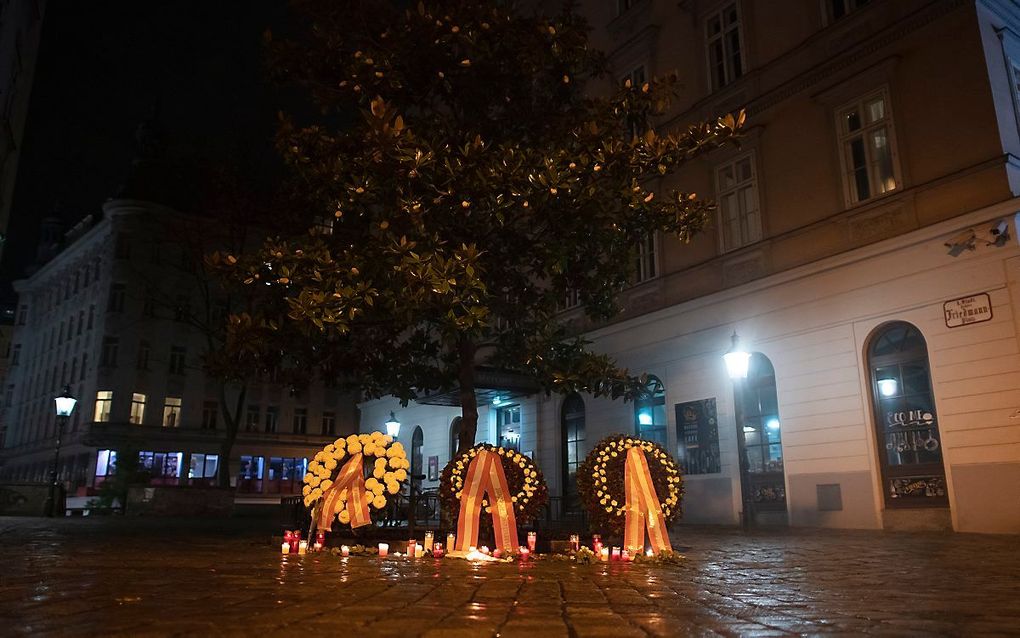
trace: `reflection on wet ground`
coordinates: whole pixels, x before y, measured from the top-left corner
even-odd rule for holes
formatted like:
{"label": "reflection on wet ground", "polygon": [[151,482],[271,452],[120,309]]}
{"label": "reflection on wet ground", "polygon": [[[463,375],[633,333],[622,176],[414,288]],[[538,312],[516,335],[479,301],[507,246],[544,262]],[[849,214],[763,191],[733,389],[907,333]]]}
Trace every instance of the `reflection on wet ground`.
{"label": "reflection on wet ground", "polygon": [[275,526],[261,521],[164,521],[114,518],[56,520],[0,519],[4,561],[0,579],[0,622],[4,633],[99,635],[256,635],[307,634],[362,636],[587,636],[706,635],[757,636],[822,633],[912,635],[1015,634],[1020,631],[1020,555],[1017,537],[865,532],[770,531],[747,534],[720,528],[681,528],[673,535],[678,545],[687,546],[685,565],[664,567],[623,564],[579,566],[553,561],[516,565],[356,557],[345,559],[329,555],[281,556],[270,542]]}

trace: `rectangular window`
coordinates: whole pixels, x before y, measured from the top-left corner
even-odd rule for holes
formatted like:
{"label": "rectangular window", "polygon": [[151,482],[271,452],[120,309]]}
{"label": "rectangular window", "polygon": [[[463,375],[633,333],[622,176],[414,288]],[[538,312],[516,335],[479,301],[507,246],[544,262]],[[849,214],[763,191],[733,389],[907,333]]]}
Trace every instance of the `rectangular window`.
{"label": "rectangular window", "polygon": [[126,285],[121,283],[115,283],[111,285],[108,303],[108,312],[123,312],[125,303],[126,291]]}
{"label": "rectangular window", "polygon": [[744,63],[742,53],[740,17],[736,1],[709,15],[706,21],[706,57],[708,64],[712,90],[717,90],[733,82],[744,74]]}
{"label": "rectangular window", "polygon": [[89,312],[88,316],[87,329],[91,330],[93,328],[94,320],[95,308],[95,304],[90,305]]}
{"label": "rectangular window", "polygon": [[143,312],[142,310],[143,317],[150,318],[155,317],[155,305],[156,307],[155,299],[151,292],[147,292],[143,301]]}
{"label": "rectangular window", "polygon": [[82,359],[82,363],[80,371],[79,381],[83,381],[85,379],[88,359],[88,354],[83,352]]}
{"label": "rectangular window", "polygon": [[21,305],[18,312],[17,325],[22,326],[26,325],[27,319],[28,309],[28,305]]}
{"label": "rectangular window", "polygon": [[116,450],[104,449],[97,451],[97,457],[95,471],[95,477],[97,485],[103,481],[106,477],[116,474],[117,454]]}
{"label": "rectangular window", "polygon": [[635,284],[647,281],[655,277],[657,273],[656,265],[655,242],[655,235],[649,235],[637,245],[635,252],[635,267],[634,282]]}
{"label": "rectangular window", "polygon": [[270,433],[275,433],[277,429],[279,410],[279,406],[268,406],[266,410],[265,427],[265,432]]}
{"label": "rectangular window", "polygon": [[110,416],[112,405],[113,391],[97,391],[96,398],[94,416],[94,421],[99,422],[109,422]]}
{"label": "rectangular window", "polygon": [[581,306],[581,301],[579,291],[573,288],[569,288],[565,294],[561,310],[567,310]]}
{"label": "rectangular window", "polygon": [[170,428],[179,427],[181,414],[182,399],[178,397],[167,397],[165,400],[163,418],[163,426]]}
{"label": "rectangular window", "polygon": [[257,405],[249,405],[246,414],[245,427],[246,431],[251,432],[257,431],[260,418],[260,407]]}
{"label": "rectangular window", "polygon": [[150,345],[148,341],[141,341],[139,345],[136,366],[137,370],[149,370],[149,360],[151,349]]}
{"label": "rectangular window", "polygon": [[129,259],[131,254],[131,248],[130,237],[125,233],[118,233],[115,240],[115,258],[121,260]]}
{"label": "rectangular window", "polygon": [[186,355],[186,350],[184,347],[174,346],[171,349],[169,363],[169,370],[170,374],[184,374]]}
{"label": "rectangular window", "polygon": [[521,422],[521,409],[519,405],[500,407],[497,412],[497,430],[499,437],[499,446],[520,450]]}
{"label": "rectangular window", "polygon": [[100,365],[106,367],[114,367],[117,365],[117,361],[119,345],[119,339],[116,337],[104,337],[102,348]]}
{"label": "rectangular window", "polygon": [[180,322],[185,322],[189,320],[190,316],[190,301],[185,295],[178,295],[175,300],[174,310],[175,314],[174,320]]}
{"label": "rectangular window", "polygon": [[761,222],[758,199],[755,163],[753,154],[749,153],[722,165],[716,169],[717,199],[719,206],[720,228],[723,251],[727,252],[761,240]]}
{"label": "rectangular window", "polygon": [[84,310],[79,311],[78,320],[76,328],[76,335],[79,336],[81,335],[85,324],[85,319]]}
{"label": "rectangular window", "polygon": [[322,415],[322,424],[321,433],[324,435],[335,435],[335,427],[336,421],[334,412],[326,411]]}
{"label": "rectangular window", "polygon": [[205,401],[203,405],[202,428],[205,429],[216,429],[218,414],[218,402],[214,401]]}
{"label": "rectangular window", "polygon": [[11,353],[11,365],[18,365],[20,360],[21,344],[14,344]]}
{"label": "rectangular window", "polygon": [[[643,87],[647,80],[645,67],[643,65],[637,67],[627,74],[621,79],[621,83],[625,86],[629,86],[639,88]],[[639,119],[632,119],[627,122],[627,128],[633,138],[644,134],[647,127],[647,121]]]}
{"label": "rectangular window", "polygon": [[141,424],[143,423],[146,395],[138,393],[133,393],[132,396],[131,411],[129,421],[134,424]]}
{"label": "rectangular window", "polygon": [[212,454],[192,453],[191,458],[188,479],[208,479],[215,478],[218,467],[218,455]]}
{"label": "rectangular window", "polygon": [[828,0],[829,16],[830,21],[836,21],[857,10],[869,4],[871,0]]}
{"label": "rectangular window", "polygon": [[293,433],[306,434],[307,432],[307,408],[297,408],[294,410],[293,423]]}
{"label": "rectangular window", "polygon": [[837,114],[841,160],[844,173],[844,183],[847,205],[853,205],[899,188],[894,166],[893,125],[886,92],[882,90],[871,94],[840,109]]}

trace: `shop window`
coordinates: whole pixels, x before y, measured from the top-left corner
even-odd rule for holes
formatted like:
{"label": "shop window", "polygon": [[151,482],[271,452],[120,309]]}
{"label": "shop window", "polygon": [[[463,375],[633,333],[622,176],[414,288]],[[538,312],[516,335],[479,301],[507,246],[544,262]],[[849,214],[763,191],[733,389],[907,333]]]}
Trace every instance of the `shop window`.
{"label": "shop window", "polygon": [[331,411],[324,411],[322,415],[322,422],[321,431],[323,435],[335,435],[336,431],[336,420],[335,413]]}
{"label": "shop window", "polygon": [[166,397],[164,406],[163,421],[163,427],[171,428],[180,427],[182,401],[181,397]]}
{"label": "shop window", "polygon": [[497,429],[499,437],[499,445],[505,448],[509,448],[520,451],[521,423],[521,409],[519,405],[508,406],[497,408]]}
{"label": "shop window", "polygon": [[853,205],[899,188],[895,156],[893,122],[887,93],[883,90],[868,95],[845,106],[837,111],[840,152],[846,201],[848,205]]}
{"label": "shop window", "polygon": [[882,327],[870,338],[868,352],[877,439],[885,502],[888,507],[948,507],[948,502],[940,432],[931,381],[928,355],[925,340],[917,328],[905,322],[895,322]]}
{"label": "shop window", "polygon": [[759,208],[757,180],[754,153],[747,153],[718,167],[716,171],[717,197],[719,204],[719,222],[723,251],[727,252],[761,240],[761,218]]}
{"label": "shop window", "polygon": [[307,432],[307,423],[308,417],[307,412],[307,408],[297,408],[294,410],[293,421],[293,433],[306,434]]}
{"label": "shop window", "polygon": [[735,81],[744,74],[745,65],[742,49],[741,22],[737,3],[733,2],[710,14],[705,23],[706,52],[711,88],[717,90]]}
{"label": "shop window", "polygon": [[188,479],[211,479],[215,478],[218,470],[218,455],[214,454],[191,453],[190,466],[188,474]]}
{"label": "shop window", "polygon": [[238,475],[237,488],[239,492],[246,493],[262,493],[264,488],[263,484],[264,472],[264,457],[258,456],[241,456]]}
{"label": "shop window", "polygon": [[116,474],[117,456],[116,450],[102,449],[97,451],[96,463],[94,477],[95,477],[94,484],[99,485],[108,477]]}
{"label": "shop window", "polygon": [[94,421],[99,422],[108,422],[110,419],[110,415],[112,407],[113,391],[97,391],[94,414]]}
{"label": "shop window", "polygon": [[129,421],[134,424],[142,424],[144,416],[146,398],[146,394],[133,393]]}
{"label": "shop window", "polygon": [[561,433],[563,480],[563,505],[564,511],[571,512],[579,511],[580,503],[577,492],[576,481],[577,468],[583,461],[587,452],[586,439],[585,407],[583,399],[576,393],[572,393],[565,398],[561,411]]}
{"label": "shop window", "polygon": [[219,410],[218,402],[213,400],[208,400],[203,403],[202,424],[202,429],[212,430],[216,429]]}
{"label": "shop window", "polygon": [[451,422],[449,432],[450,458],[452,459],[456,454],[459,447],[459,441],[461,430],[462,417],[457,416]]}
{"label": "shop window", "polygon": [[655,442],[665,447],[667,442],[666,428],[667,424],[665,409],[665,395],[663,383],[656,376],[650,376],[644,395],[635,401],[635,432],[639,438]]}
{"label": "shop window", "polygon": [[142,451],[138,453],[139,461],[139,469],[149,474],[151,482],[158,484],[165,483],[175,483],[181,476],[183,461],[183,452],[164,452]]}

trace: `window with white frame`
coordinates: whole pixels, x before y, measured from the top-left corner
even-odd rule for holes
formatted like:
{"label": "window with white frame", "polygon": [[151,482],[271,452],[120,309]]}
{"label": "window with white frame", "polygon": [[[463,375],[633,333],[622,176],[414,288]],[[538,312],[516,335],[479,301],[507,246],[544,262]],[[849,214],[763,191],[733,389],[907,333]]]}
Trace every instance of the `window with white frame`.
{"label": "window with white frame", "polygon": [[761,240],[761,219],[759,207],[755,158],[753,153],[747,153],[725,163],[716,169],[717,196],[722,246],[724,253]]}
{"label": "window with white frame", "polygon": [[881,89],[847,105],[837,111],[837,120],[846,199],[849,206],[894,190],[899,186],[896,174],[893,125],[887,92]]}
{"label": "window with white frame", "polygon": [[179,375],[184,374],[186,358],[186,350],[184,347],[176,346],[172,346],[171,349],[169,361],[169,373]]}
{"label": "window with white frame", "polygon": [[219,410],[217,401],[212,400],[208,400],[203,403],[202,424],[202,429],[214,430],[217,426],[217,419]]}
{"label": "window with white frame", "polygon": [[143,422],[146,398],[146,394],[133,393],[129,421],[134,424],[142,424]]}
{"label": "window with white frame", "polygon": [[656,262],[655,237],[654,233],[647,236],[636,245],[635,252],[635,257],[636,261],[635,265],[634,282],[635,284],[647,281],[655,277],[657,273]]}
{"label": "window with white frame", "polygon": [[745,64],[743,57],[740,17],[737,2],[731,2],[709,15],[705,23],[706,55],[712,91],[721,88],[735,81],[743,75]]}
{"label": "window with white frame", "polygon": [[182,399],[178,397],[166,397],[164,405],[163,426],[170,428],[179,427],[181,414]]}
{"label": "window with white frame", "polygon": [[[635,68],[621,78],[621,84],[628,86],[640,88],[647,82],[646,66],[642,65]],[[647,125],[646,122],[630,119],[627,123],[627,128],[633,138],[643,134]]]}
{"label": "window with white frame", "polygon": [[112,405],[113,391],[97,391],[94,414],[94,421],[99,422],[109,422]]}
{"label": "window with white frame", "polygon": [[581,305],[580,293],[578,289],[574,288],[568,288],[564,297],[561,309],[566,310],[575,308]]}

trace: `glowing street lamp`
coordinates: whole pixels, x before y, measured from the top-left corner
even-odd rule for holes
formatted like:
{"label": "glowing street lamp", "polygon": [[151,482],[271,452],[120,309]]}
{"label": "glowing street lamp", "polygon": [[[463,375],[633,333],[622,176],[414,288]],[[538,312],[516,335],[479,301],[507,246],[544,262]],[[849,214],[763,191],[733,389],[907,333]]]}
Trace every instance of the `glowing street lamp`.
{"label": "glowing street lamp", "polygon": [[748,375],[749,363],[751,355],[741,347],[737,333],[736,334],[735,330],[731,338],[732,342],[730,350],[725,353],[723,357],[729,377],[733,380],[745,379]]}
{"label": "glowing street lamp", "polygon": [[56,439],[53,462],[50,473],[50,483],[48,496],[45,505],[45,514],[49,517],[55,516],[57,507],[58,479],[59,456],[63,431],[67,421],[72,413],[77,402],[76,398],[71,395],[69,386],[65,386],[62,393],[54,398],[57,424]]}
{"label": "glowing street lamp", "polygon": [[389,418],[385,423],[386,430],[387,434],[395,439],[399,438],[398,437],[401,423],[397,420],[393,411],[391,410]]}

